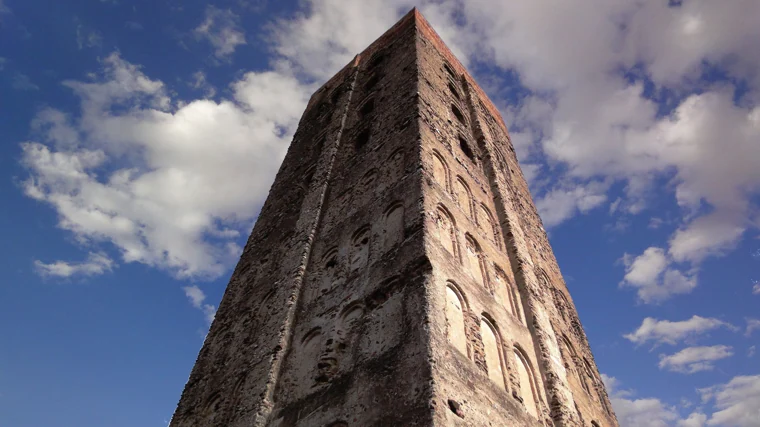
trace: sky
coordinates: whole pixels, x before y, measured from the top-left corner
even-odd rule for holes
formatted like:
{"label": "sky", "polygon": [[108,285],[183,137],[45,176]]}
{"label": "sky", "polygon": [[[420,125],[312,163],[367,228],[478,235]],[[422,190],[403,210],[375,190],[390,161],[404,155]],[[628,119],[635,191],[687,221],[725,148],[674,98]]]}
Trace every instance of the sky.
{"label": "sky", "polygon": [[548,0],[302,0],[298,1],[218,0],[208,2],[169,0],[0,0],[0,305],[0,427],[167,426],[228,281],[311,93],[413,7],[417,6],[501,110],[622,427],[759,426],[760,422],[760,209],[760,3],[756,0],[580,0],[568,3]]}

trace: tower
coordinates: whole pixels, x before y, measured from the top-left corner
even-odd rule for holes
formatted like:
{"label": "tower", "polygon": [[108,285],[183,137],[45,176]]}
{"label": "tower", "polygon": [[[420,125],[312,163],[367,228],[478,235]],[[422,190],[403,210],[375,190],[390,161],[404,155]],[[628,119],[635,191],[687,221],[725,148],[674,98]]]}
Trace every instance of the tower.
{"label": "tower", "polygon": [[496,108],[415,8],[313,94],[233,275],[170,424],[174,427],[217,426],[337,427],[354,426],[618,426],[581,326],[521,172],[505,126]]}

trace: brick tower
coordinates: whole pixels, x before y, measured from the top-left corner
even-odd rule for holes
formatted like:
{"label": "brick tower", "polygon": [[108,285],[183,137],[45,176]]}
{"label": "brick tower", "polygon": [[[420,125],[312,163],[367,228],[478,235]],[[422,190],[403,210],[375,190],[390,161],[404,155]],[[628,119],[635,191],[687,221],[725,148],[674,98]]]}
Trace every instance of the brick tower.
{"label": "brick tower", "polygon": [[228,426],[232,427],[493,426],[618,426],[585,336],[519,166],[504,123],[492,103],[415,8],[313,94],[231,280],[171,422],[171,427]]}

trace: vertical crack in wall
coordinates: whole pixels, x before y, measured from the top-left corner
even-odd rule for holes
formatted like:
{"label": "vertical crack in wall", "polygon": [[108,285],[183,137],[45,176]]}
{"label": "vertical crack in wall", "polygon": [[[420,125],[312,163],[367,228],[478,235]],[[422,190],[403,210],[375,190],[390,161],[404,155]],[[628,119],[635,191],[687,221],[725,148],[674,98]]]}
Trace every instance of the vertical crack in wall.
{"label": "vertical crack in wall", "polygon": [[302,210],[300,221],[306,217],[311,221],[304,245],[300,264],[295,273],[293,291],[288,301],[289,306],[284,324],[284,332],[281,337],[279,350],[271,369],[265,397],[254,424],[257,427],[262,427],[269,425],[273,404],[273,395],[281,374],[284,356],[292,345],[296,314],[303,291],[303,279],[309,263],[313,240],[318,231],[322,216],[322,210],[326,197],[334,163],[340,146],[358,75],[358,66],[359,56],[356,56],[352,64],[353,69],[346,102],[341,117],[340,127],[326,159],[326,164],[322,179],[315,179],[312,184],[314,188],[309,191],[310,195],[318,191],[318,201],[313,210],[307,209]]}

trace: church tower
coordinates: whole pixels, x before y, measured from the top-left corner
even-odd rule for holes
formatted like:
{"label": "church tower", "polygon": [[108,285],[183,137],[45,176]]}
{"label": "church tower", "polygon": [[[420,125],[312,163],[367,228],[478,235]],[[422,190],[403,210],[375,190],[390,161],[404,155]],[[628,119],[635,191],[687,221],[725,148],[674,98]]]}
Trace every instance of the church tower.
{"label": "church tower", "polygon": [[415,8],[312,95],[290,147],[235,270],[170,425],[174,427],[559,426],[618,426],[577,314],[558,267],[498,110]]}

